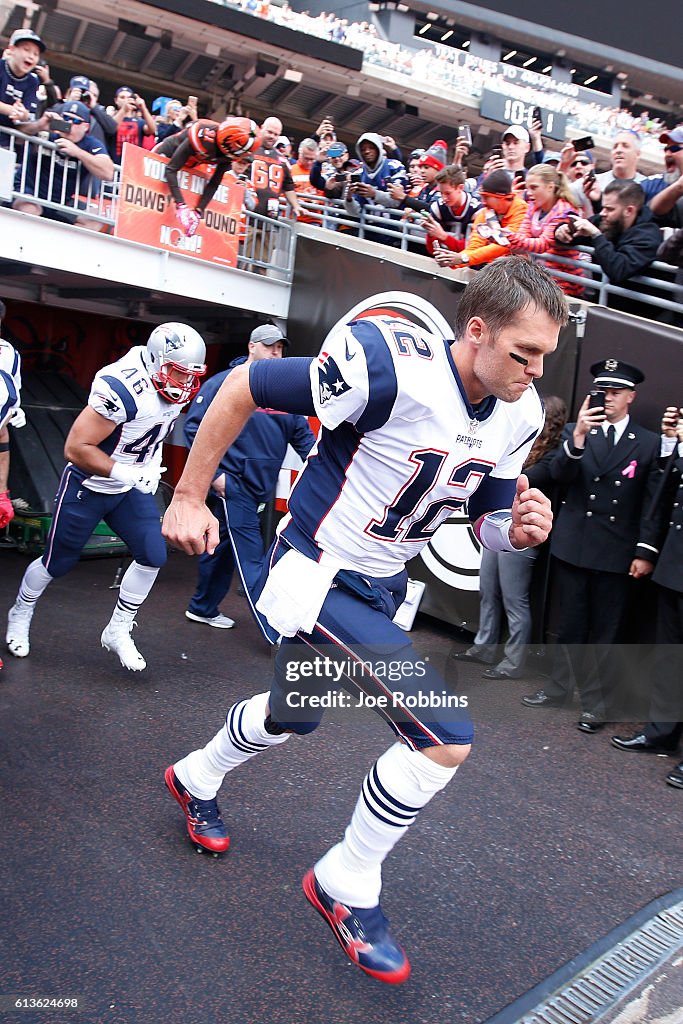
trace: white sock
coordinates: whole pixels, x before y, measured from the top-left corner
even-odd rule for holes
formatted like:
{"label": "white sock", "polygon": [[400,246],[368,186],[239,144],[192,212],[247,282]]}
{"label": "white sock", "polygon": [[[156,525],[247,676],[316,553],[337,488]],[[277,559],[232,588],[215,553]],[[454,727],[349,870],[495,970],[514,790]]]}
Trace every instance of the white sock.
{"label": "white sock", "polygon": [[283,742],[289,738],[289,734],[272,735],[266,731],[265,722],[269,693],[263,693],[237,703],[228,712],[224,726],[205,747],[192,752],[173,766],[178,778],[192,795],[201,799],[213,799],[222,784],[225,774],[269,747]]}
{"label": "white sock", "polygon": [[53,579],[44,566],[41,558],[37,558],[28,566],[22,579],[16,600],[16,604],[32,605],[36,603]]}
{"label": "white sock", "polygon": [[451,780],[457,769],[444,767],[429,759],[423,754],[397,742],[378,759],[364,780],[359,798],[343,840],[327,852],[315,865],[315,875],[323,889],[334,898],[348,905],[361,908],[370,908],[378,905],[381,889],[381,866],[384,859],[415,819],[419,811]]}
{"label": "white sock", "polygon": [[120,585],[118,598],[112,619],[132,621],[141,605],[149,594],[160,570],[156,567],[145,566],[133,561],[126,571]]}

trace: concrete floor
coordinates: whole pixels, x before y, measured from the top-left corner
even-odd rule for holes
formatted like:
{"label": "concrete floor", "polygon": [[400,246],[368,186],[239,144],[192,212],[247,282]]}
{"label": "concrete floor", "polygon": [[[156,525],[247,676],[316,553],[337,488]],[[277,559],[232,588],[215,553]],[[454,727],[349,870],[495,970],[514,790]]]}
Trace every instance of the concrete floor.
{"label": "concrete floor", "polygon": [[[162,784],[164,766],[211,737],[234,699],[268,688],[271,660],[240,597],[230,594],[222,609],[238,621],[234,631],[217,631],[185,620],[183,613],[195,579],[191,560],[174,554],[139,616],[136,640],[150,667],[142,674],[127,673],[98,641],[113,606],[115,560],[90,560],[50,587],[35,613],[30,657],[19,661],[6,652],[0,676],[2,827],[0,843],[4,895],[0,908],[0,995],[80,997],[81,1013],[0,1013],[0,1021],[172,1024],[451,1024],[480,1024],[657,896],[683,885],[683,853],[680,842],[683,793],[663,784],[672,759],[621,753],[609,745],[609,730],[590,737],[575,730],[577,711],[524,710],[518,698],[542,684],[541,678],[490,683],[470,666],[460,675],[477,723],[476,748],[451,785],[431,803],[385,864],[383,905],[414,967],[408,984],[395,988],[371,980],[349,963],[300,890],[302,874],[344,830],[366,769],[393,740],[387,727],[370,712],[333,712],[314,735],[269,751],[234,774],[221,792],[221,805],[232,836],[232,849],[222,860],[197,855],[185,837],[182,815]],[[422,653],[443,664],[456,644],[450,629],[419,615],[412,637]],[[14,551],[1,551],[0,599],[4,617],[29,558]]]}

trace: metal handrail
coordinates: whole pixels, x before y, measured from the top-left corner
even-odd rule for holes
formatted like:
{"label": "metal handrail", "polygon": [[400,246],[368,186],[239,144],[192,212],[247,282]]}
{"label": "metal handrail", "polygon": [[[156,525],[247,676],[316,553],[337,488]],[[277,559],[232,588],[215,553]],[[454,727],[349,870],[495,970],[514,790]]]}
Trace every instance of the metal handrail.
{"label": "metal handrail", "polygon": [[[0,136],[7,136],[8,145],[4,148],[16,156],[12,201],[33,202],[43,208],[114,227],[120,191],[120,167],[115,167],[115,177],[110,181],[103,181],[92,177],[85,192],[80,188],[85,171],[79,163],[76,169],[76,182],[72,198],[66,195],[66,174],[56,195],[54,189],[56,165],[59,158],[56,144],[40,135],[30,136],[18,130],[0,127]],[[291,281],[294,262],[295,236],[293,223],[285,219],[275,220],[244,209],[243,214],[243,230],[237,267],[287,282]],[[39,197],[29,186],[31,177],[36,185],[41,180],[41,171],[47,178],[46,198]]]}
{"label": "metal handrail", "polygon": [[[585,276],[585,286],[587,290],[598,292],[597,305],[608,305],[609,295],[619,296],[678,313],[683,315],[683,303],[660,296],[611,283],[602,267],[588,260],[579,260],[555,253],[531,254],[538,260],[577,268],[598,276],[592,277]],[[659,290],[667,293],[683,295],[683,287],[675,281],[663,280],[640,274],[628,279],[629,283]],[[669,264],[659,261],[653,261],[647,269],[672,275],[676,274],[676,268]],[[577,275],[563,272],[549,266],[548,271],[559,280],[577,283]],[[594,252],[589,246],[575,246],[579,251],[590,256]]]}
{"label": "metal handrail", "polygon": [[425,249],[426,233],[424,227],[406,209],[386,207],[380,204],[367,203],[361,206],[359,214],[349,213],[343,200],[298,193],[299,206],[309,216],[313,214],[312,222],[329,230],[350,229],[360,238],[366,238],[369,234],[374,241],[379,236],[386,239],[391,244],[398,243],[396,247],[406,250],[411,243],[419,245],[420,249]]}
{"label": "metal handrail", "polygon": [[[17,161],[12,197],[16,200],[33,201],[40,206],[111,226],[115,224],[120,182],[120,168],[116,168],[114,179],[107,182],[92,178],[85,193],[80,192],[81,166],[77,167],[76,187],[72,198],[65,195],[65,180],[58,197],[42,199],[26,188],[32,150],[36,148],[34,181],[38,181],[44,162],[48,161],[48,194],[52,194],[57,150],[56,144],[38,136],[29,136],[15,129],[0,128],[0,134],[8,137],[7,149],[15,154]],[[385,239],[388,245],[402,250],[425,251],[426,234],[423,225],[404,209],[369,203],[362,205],[358,214],[350,213],[342,200],[299,192],[297,201],[312,225],[322,230],[350,232],[360,238]],[[559,253],[534,254],[534,258],[551,265],[548,271],[558,280],[577,284],[577,275],[560,270],[561,266],[581,269],[589,299],[600,305],[608,305],[610,296],[629,298],[641,303],[683,315],[683,302],[675,300],[677,295],[683,298],[683,286],[673,279],[677,268],[662,262],[653,262],[645,273],[630,278],[628,284],[651,290],[656,294],[610,283],[601,267],[590,260],[594,250],[585,246],[576,246],[584,258],[578,260]],[[292,279],[297,232],[289,207],[282,198],[279,219],[274,219],[244,209],[242,213],[243,225],[237,268],[288,283]],[[649,276],[649,270],[666,275],[664,280]]]}
{"label": "metal handrail", "polygon": [[269,278],[291,283],[293,273],[296,239],[294,223],[285,216],[276,219],[243,209],[242,216],[242,230],[237,263],[237,269],[263,275]]}
{"label": "metal handrail", "polygon": [[[60,157],[57,145],[41,135],[31,136],[14,129],[0,128],[0,134],[9,138],[8,150],[16,156],[14,184],[12,192],[13,200],[32,202],[41,207],[109,225],[114,225],[114,202],[118,195],[120,169],[116,167],[114,178],[110,181],[102,181],[88,172],[81,163],[73,158]],[[77,166],[73,196],[66,194],[67,174],[63,174],[60,188],[55,188],[56,168],[70,161]],[[39,184],[46,176],[47,180],[46,198],[41,197],[37,192]],[[89,180],[86,189],[81,188],[87,174]],[[29,187],[31,178],[33,182],[33,188]]]}
{"label": "metal handrail", "polygon": [[[299,205],[308,212],[314,209],[321,218],[323,227],[331,223],[354,229],[359,237],[365,238],[369,230],[375,240],[379,234],[391,242],[399,240],[400,248],[405,249],[413,242],[424,248],[426,233],[421,224],[405,218],[405,210],[388,208],[381,205],[366,204],[362,207],[358,216],[347,214],[343,201],[298,194]],[[622,296],[683,315],[683,302],[655,295],[611,283],[601,266],[585,258],[593,256],[593,248],[586,246],[572,246],[584,255],[582,260],[555,253],[532,254],[539,261],[580,269],[585,277],[585,288],[597,293],[597,304],[606,306],[610,295]],[[673,280],[662,280],[643,274],[630,278],[628,283],[675,295],[683,295],[682,286]],[[654,261],[647,269],[673,277],[677,269],[670,264]],[[548,271],[559,280],[577,284],[577,275],[559,270],[552,265]]]}

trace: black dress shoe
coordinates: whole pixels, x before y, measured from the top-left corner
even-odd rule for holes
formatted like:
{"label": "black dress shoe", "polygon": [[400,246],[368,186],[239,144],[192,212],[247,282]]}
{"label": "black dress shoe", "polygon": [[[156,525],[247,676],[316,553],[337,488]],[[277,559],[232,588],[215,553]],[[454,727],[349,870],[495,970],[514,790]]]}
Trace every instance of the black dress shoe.
{"label": "black dress shoe", "polygon": [[515,678],[508,673],[495,667],[490,667],[482,672],[482,676],[489,679],[511,679]]}
{"label": "black dress shoe", "polygon": [[666,781],[668,784],[677,788],[683,789],[683,762],[682,762],[669,772],[666,777]]}
{"label": "black dress shoe", "polygon": [[654,754],[673,755],[676,751],[676,747],[667,747],[650,740],[643,734],[635,734],[629,737],[612,736],[611,743],[620,750],[642,752],[649,752]]}
{"label": "black dress shoe", "polygon": [[523,696],[521,700],[524,705],[528,707],[538,707],[559,708],[565,706],[565,699],[552,697],[546,694],[544,690],[539,690],[534,695]]}
{"label": "black dress shoe", "polygon": [[475,664],[487,664],[487,662],[477,656],[472,654],[467,651],[463,651],[459,652],[454,652],[450,655],[453,660]]}
{"label": "black dress shoe", "polygon": [[594,713],[584,712],[581,716],[577,726],[578,729],[586,733],[595,733],[601,730],[605,727],[605,722],[601,721]]}

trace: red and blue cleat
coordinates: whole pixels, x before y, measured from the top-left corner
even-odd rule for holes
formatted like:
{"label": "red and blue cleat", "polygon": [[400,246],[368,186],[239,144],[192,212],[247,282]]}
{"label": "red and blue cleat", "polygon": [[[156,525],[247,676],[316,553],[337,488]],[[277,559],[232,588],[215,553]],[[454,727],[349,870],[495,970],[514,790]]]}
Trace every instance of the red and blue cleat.
{"label": "red and blue cleat", "polygon": [[405,953],[392,937],[389,931],[389,924],[379,905],[371,909],[353,908],[341,903],[329,896],[320,885],[312,869],[305,874],[302,884],[304,892],[308,900],[329,925],[344,951],[351,961],[367,974],[388,984],[400,984],[408,979],[411,969],[409,961]]}
{"label": "red and blue cleat", "polygon": [[165,784],[182,809],[185,815],[188,834],[198,852],[207,851],[215,856],[228,850],[230,841],[215,798],[210,800],[201,800],[189,793],[177,777],[171,764],[164,773]]}

